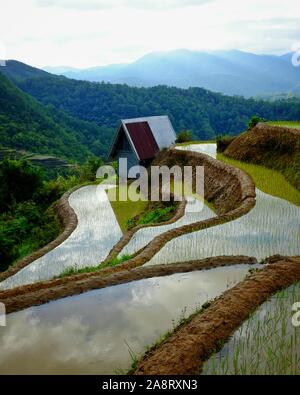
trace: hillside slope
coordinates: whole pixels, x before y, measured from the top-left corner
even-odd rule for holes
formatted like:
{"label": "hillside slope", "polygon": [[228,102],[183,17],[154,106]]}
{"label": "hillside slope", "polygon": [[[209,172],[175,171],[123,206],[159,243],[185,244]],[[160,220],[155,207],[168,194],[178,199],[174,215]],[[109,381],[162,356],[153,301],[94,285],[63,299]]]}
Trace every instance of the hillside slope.
{"label": "hillside slope", "polygon": [[235,138],[224,151],[224,155],[237,160],[262,165],[279,171],[300,191],[300,130],[292,128],[282,127],[260,123],[250,130]]}
{"label": "hillside slope", "polygon": [[[151,53],[129,64],[111,65],[80,70],[71,70],[59,68],[56,74],[62,74],[70,78],[99,82],[124,83],[134,86],[147,87],[163,84],[182,88],[199,87],[231,95],[242,95],[247,97],[265,94],[283,93],[296,91],[300,76],[300,70],[292,65],[290,53],[284,56],[268,55],[259,55],[236,50],[207,52],[195,51],[183,49],[167,52],[159,52]],[[46,70],[55,71],[54,67]]]}
{"label": "hillside slope", "polygon": [[52,106],[45,107],[37,102],[37,101],[17,88],[6,78],[0,74],[0,142],[2,146],[10,148],[22,149],[37,153],[50,154],[78,161],[83,161],[93,153],[98,154],[105,154],[107,149],[108,141],[108,137],[105,137],[101,143],[101,129],[95,125],[74,118],[56,109]]}
{"label": "hillside slope", "polygon": [[[164,86],[159,86],[151,88],[135,88],[123,85],[72,80],[65,77],[46,74],[41,76],[38,72],[35,78],[20,77],[22,64],[18,63],[18,73],[16,79],[11,68],[15,62],[11,61],[6,67],[1,68],[0,72],[5,72],[22,90],[31,95],[44,104],[50,104],[69,113],[73,116],[109,128],[115,128],[119,119],[165,114],[169,116],[176,131],[187,129],[192,131],[196,139],[210,139],[220,135],[227,134],[236,135],[246,128],[248,119],[254,114],[267,119],[300,119],[300,99],[283,100],[272,103],[251,99],[247,100],[241,97],[226,96],[199,88],[182,89]],[[24,65],[27,72],[29,66]]]}

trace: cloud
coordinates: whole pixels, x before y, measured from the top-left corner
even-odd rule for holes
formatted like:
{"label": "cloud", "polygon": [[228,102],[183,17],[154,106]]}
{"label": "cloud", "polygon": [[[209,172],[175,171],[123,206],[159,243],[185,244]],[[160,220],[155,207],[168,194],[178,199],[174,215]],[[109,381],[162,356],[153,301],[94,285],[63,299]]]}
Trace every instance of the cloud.
{"label": "cloud", "polygon": [[120,7],[132,8],[141,9],[158,9],[181,8],[191,6],[198,6],[215,1],[216,0],[142,0],[144,1],[138,0],[84,0],[36,0],[36,5],[43,7],[56,7],[70,9],[81,10],[106,9],[110,9]]}

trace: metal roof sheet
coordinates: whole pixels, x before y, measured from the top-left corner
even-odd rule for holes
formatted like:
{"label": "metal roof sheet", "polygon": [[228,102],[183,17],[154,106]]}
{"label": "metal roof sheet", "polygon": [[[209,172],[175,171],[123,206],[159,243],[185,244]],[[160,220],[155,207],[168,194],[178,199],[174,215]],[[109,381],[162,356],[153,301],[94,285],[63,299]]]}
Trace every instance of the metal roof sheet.
{"label": "metal roof sheet", "polygon": [[127,125],[133,123],[144,122],[148,122],[153,135],[160,150],[161,149],[166,148],[170,146],[175,143],[176,138],[176,134],[170,121],[168,116],[154,116],[150,117],[146,117],[127,119],[121,121]]}
{"label": "metal roof sheet", "polygon": [[126,127],[131,139],[134,146],[138,154],[140,160],[144,160],[148,159],[153,158],[158,151],[159,151],[159,147],[152,133],[151,129],[147,121],[139,122],[125,123]]}
{"label": "metal roof sheet", "polygon": [[[117,131],[111,147],[109,157],[111,157],[117,148],[116,145],[119,133],[123,130],[127,136],[127,137],[138,160],[148,159],[154,157],[155,153],[161,149],[168,147],[175,143],[176,135],[168,116],[153,116],[149,117],[145,117],[125,119],[121,120],[121,123]],[[142,126],[138,128],[138,124],[142,124]],[[146,122],[148,126],[144,126]],[[131,134],[128,130],[131,129]]]}

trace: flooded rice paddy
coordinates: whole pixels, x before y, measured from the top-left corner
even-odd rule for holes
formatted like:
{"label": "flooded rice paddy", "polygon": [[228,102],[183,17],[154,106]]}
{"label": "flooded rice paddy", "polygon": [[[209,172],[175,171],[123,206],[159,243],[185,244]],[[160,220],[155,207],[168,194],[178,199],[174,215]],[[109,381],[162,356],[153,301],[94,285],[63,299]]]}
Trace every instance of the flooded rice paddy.
{"label": "flooded rice paddy", "polygon": [[285,290],[279,292],[262,305],[234,334],[229,342],[216,354],[211,357],[203,366],[202,374],[245,374],[249,375],[260,374],[293,374],[300,375],[300,327],[299,312],[297,316],[292,310],[292,306],[296,303],[300,301],[300,283],[296,283]]}
{"label": "flooded rice paddy", "polygon": [[257,189],[256,206],[247,214],[237,219],[224,224],[187,234],[173,239],[166,244],[146,265],[150,265],[184,261],[204,258],[221,255],[243,255],[254,256],[259,260],[274,254],[291,255],[296,255],[300,253],[300,207],[294,205],[282,199],[268,195]]}
{"label": "flooded rice paddy", "polygon": [[0,373],[29,374],[114,374],[119,369],[129,369],[131,364],[129,348],[138,354],[143,353],[146,346],[151,344],[175,325],[182,314],[189,315],[199,306],[224,292],[228,288],[240,281],[247,275],[250,265],[237,265],[229,267],[222,267],[204,271],[176,274],[165,277],[152,278],[92,291],[76,296],[70,297],[7,315],[7,327],[0,327]]}
{"label": "flooded rice paddy", "polygon": [[87,266],[96,266],[107,256],[111,249],[118,241],[122,237],[122,233],[105,191],[105,187],[101,186],[89,185],[81,188],[72,193],[69,198],[69,203],[76,213],[78,220],[78,226],[68,239],[51,251],[24,268],[13,276],[0,283],[0,289],[5,289],[49,279],[57,276],[70,267],[75,267],[79,268]]}
{"label": "flooded rice paddy", "polygon": [[192,144],[181,146],[176,146],[176,149],[187,151],[192,151],[202,153],[204,153],[216,159],[217,153],[217,148],[215,143],[200,143],[198,144]]}
{"label": "flooded rice paddy", "polygon": [[177,221],[173,223],[166,225],[152,226],[143,228],[137,231],[133,236],[129,242],[122,250],[119,256],[126,255],[131,255],[147,245],[147,244],[153,240],[153,238],[169,230],[185,225],[210,218],[215,216],[215,213],[207,206],[203,202],[191,197],[187,199],[187,202],[184,215]]}

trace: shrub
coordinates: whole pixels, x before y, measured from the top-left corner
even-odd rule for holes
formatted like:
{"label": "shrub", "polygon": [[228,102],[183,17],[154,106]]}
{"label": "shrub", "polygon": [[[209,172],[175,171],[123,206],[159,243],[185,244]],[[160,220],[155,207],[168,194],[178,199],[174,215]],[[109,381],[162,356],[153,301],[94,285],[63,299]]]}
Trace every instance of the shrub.
{"label": "shrub", "polygon": [[259,122],[263,122],[265,121],[264,119],[254,115],[255,116],[252,116],[249,120],[247,126],[248,124],[248,129],[251,129],[256,126]]}
{"label": "shrub", "polygon": [[218,136],[216,141],[217,145],[217,152],[221,153],[225,151],[226,149],[231,143],[235,138],[236,137],[230,136]]}
{"label": "shrub", "polygon": [[188,142],[192,140],[192,132],[188,130],[182,130],[184,131],[179,132],[177,136],[176,143],[183,143]]}
{"label": "shrub", "polygon": [[0,212],[6,211],[12,204],[25,201],[31,199],[33,195],[38,189],[42,187],[43,181],[43,173],[41,169],[32,165],[27,160],[14,160],[4,159],[0,164]]}

